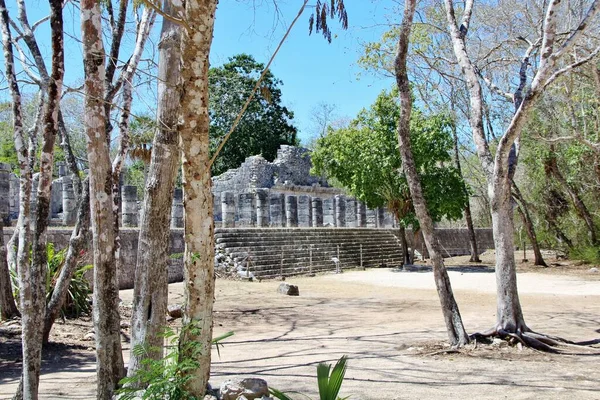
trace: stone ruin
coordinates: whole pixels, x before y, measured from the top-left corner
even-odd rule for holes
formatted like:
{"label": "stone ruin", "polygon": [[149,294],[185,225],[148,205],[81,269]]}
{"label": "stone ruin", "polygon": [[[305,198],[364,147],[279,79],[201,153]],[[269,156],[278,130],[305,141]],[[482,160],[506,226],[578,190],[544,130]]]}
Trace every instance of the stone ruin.
{"label": "stone ruin", "polygon": [[[214,214],[216,226],[225,228],[238,227],[371,227],[392,228],[397,226],[392,214],[383,208],[370,209],[352,197],[346,196],[342,190],[331,187],[323,177],[311,175],[310,170],[312,166],[309,150],[282,144],[273,163],[269,162],[260,155],[248,157],[240,167],[213,178]],[[53,180],[50,216],[52,225],[74,226],[77,210],[72,179],[63,163],[58,163],[58,179]],[[10,219],[16,219],[19,211],[19,178],[10,172],[9,166],[0,164],[0,197],[6,199],[3,204],[8,204]],[[121,214],[123,227],[138,227],[141,203],[135,186],[123,185],[121,189],[122,199]],[[181,189],[175,189],[171,217],[171,228],[183,228],[183,198]],[[32,190],[32,202],[35,202],[36,191]],[[34,187],[38,184],[34,179]]]}

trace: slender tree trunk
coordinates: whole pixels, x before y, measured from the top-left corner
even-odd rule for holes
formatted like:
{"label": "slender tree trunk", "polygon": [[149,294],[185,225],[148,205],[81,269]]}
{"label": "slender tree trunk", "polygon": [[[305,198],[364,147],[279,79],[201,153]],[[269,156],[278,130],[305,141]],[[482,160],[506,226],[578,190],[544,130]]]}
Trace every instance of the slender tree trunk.
{"label": "slender tree trunk", "polygon": [[[409,247],[406,235],[406,230],[404,226],[400,223],[399,224],[399,232],[402,250],[403,258],[403,264],[406,265],[412,265],[411,254],[411,250],[410,252]],[[414,251],[414,246],[415,244],[413,240],[413,242],[413,249]]]}
{"label": "slender tree trunk", "polygon": [[542,266],[547,267],[540,250],[539,244],[535,230],[534,225],[529,212],[527,203],[521,194],[520,190],[514,182],[512,182],[512,187],[514,191],[513,196],[517,202],[517,209],[520,214],[533,250],[534,254],[534,265]]}
{"label": "slender tree trunk", "polygon": [[[152,349],[158,349],[144,356],[156,359],[162,358],[164,337],[159,334],[165,322],[168,294],[168,250],[170,242],[170,215],[177,168],[180,160],[179,154],[177,128],[180,94],[177,90],[180,74],[180,26],[167,19],[163,19],[159,49],[159,59],[157,128],[152,147],[152,156],[146,181],[145,200],[142,212],[138,245],[138,255],[135,273],[134,300],[133,305],[131,347],[128,375],[132,376],[141,366],[142,358],[133,349],[139,345],[145,345]],[[165,2],[163,8],[165,13],[177,16],[181,15],[183,9],[170,2]]]}
{"label": "slender tree trunk", "polygon": [[[592,216],[576,188],[573,187],[561,173],[555,158],[551,157],[546,163],[547,168],[561,185],[567,192],[577,212],[577,213],[584,222],[588,230],[588,234],[591,244],[594,245],[598,244],[595,226]],[[552,145],[551,147],[551,152],[554,150]]]}
{"label": "slender tree trunk", "polygon": [[80,252],[85,249],[89,241],[90,211],[89,178],[86,178],[83,182],[82,187],[83,191],[81,194],[78,209],[77,221],[70,238],[64,264],[54,288],[52,295],[46,309],[46,313],[44,321],[43,340],[44,344],[48,343],[49,337],[53,324],[58,316],[67,296],[70,283],[73,275],[77,269]]}
{"label": "slender tree trunk", "polygon": [[398,138],[403,168],[410,190],[414,206],[433,265],[434,278],[443,313],[450,342],[454,346],[461,346],[469,342],[469,338],[464,327],[458,306],[454,298],[449,278],[444,264],[438,239],[435,232],[432,219],[429,214],[412,153],[410,141],[410,122],[412,106],[411,92],[406,67],[406,59],[411,28],[417,0],[406,0],[404,13],[395,61],[396,82],[399,90],[401,106],[401,112],[398,127]]}
{"label": "slender tree trunk", "polygon": [[15,302],[13,295],[10,273],[7,260],[7,252],[4,243],[4,223],[2,218],[0,218],[0,320],[9,319],[20,316],[20,314]]}
{"label": "slender tree trunk", "polygon": [[[210,373],[214,291],[214,230],[212,184],[210,171],[208,93],[209,52],[212,41],[217,0],[190,0],[185,2],[185,21],[193,21],[193,25],[182,31],[181,110],[183,117],[183,125],[178,126],[182,146],[185,236],[184,269],[185,280],[183,330],[180,339],[181,358],[191,357],[198,362],[198,367],[185,372],[193,378],[187,381],[186,388],[189,392],[199,396],[205,393]],[[196,342],[201,348],[199,354],[193,354],[185,344]]]}
{"label": "slender tree trunk", "polygon": [[[465,181],[463,185],[463,190],[467,199],[467,201],[465,205],[464,214],[467,226],[469,239],[470,253],[471,254],[469,262],[475,262],[480,263],[481,261],[479,257],[475,232],[473,224],[471,211],[469,199],[470,195]],[[453,133],[454,151],[454,159],[456,168],[460,176],[463,177],[460,159],[457,130],[455,125],[453,126],[452,133]]]}
{"label": "slender tree trunk", "polygon": [[105,55],[102,39],[102,33],[100,3],[95,0],[81,0],[81,23],[84,59],[85,81],[85,125],[87,140],[88,163],[95,167],[90,170],[90,204],[91,225],[93,238],[94,278],[93,315],[96,340],[97,374],[97,399],[111,399],[119,380],[124,374],[120,340],[120,321],[118,307],[118,287],[115,255],[114,220],[112,192],[112,169],[106,133],[106,121],[103,104],[105,73],[104,61]]}

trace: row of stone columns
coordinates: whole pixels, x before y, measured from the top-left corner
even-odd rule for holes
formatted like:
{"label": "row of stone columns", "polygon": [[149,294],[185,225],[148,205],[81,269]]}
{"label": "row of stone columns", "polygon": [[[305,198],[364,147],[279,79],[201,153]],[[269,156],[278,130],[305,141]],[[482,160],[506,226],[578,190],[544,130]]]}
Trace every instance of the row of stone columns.
{"label": "row of stone columns", "polygon": [[355,199],[339,196],[323,199],[306,195],[285,195],[281,193],[270,193],[266,190],[260,189],[254,192],[240,193],[237,198],[237,203],[233,192],[221,192],[221,205],[222,227],[228,228],[235,227],[321,227],[325,226],[336,227],[382,227],[393,224],[389,217],[386,223],[384,208],[371,210]]}

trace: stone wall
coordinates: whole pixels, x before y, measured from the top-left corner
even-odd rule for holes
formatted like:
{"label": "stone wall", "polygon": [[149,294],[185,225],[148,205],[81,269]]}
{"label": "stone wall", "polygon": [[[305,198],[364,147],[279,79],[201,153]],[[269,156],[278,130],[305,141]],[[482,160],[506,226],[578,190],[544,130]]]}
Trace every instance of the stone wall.
{"label": "stone wall", "polygon": [[[121,261],[123,268],[118,272],[119,288],[124,289],[132,288],[134,283],[134,273],[137,260],[137,253],[139,230],[123,228],[121,232]],[[171,234],[168,264],[169,282],[183,281],[183,262],[184,242],[182,229],[172,229]],[[462,255],[469,254],[468,237],[467,231],[462,229],[439,229],[438,231],[441,245],[445,252],[444,256],[451,255]],[[67,246],[72,229],[64,228],[51,228],[48,232],[48,241],[54,244],[57,249],[61,249]],[[478,248],[482,252],[493,247],[492,233],[490,229],[477,229]],[[333,230],[321,228],[323,229],[303,229],[309,241],[312,236],[315,242],[315,247],[319,247],[319,233]],[[8,228],[4,230],[5,243],[9,240],[13,232],[12,228]],[[300,229],[279,229],[284,241],[286,234]],[[243,229],[217,229],[217,232],[230,232],[234,234],[238,231],[243,231]],[[349,231],[362,232],[362,229],[345,229]],[[397,235],[397,229],[387,231]],[[409,239],[413,236],[409,234]]]}

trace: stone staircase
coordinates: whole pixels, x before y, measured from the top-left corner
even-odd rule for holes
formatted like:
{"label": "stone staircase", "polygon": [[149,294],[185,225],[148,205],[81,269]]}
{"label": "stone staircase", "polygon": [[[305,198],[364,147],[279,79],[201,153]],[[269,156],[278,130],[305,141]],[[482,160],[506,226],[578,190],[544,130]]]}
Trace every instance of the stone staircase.
{"label": "stone staircase", "polygon": [[343,228],[267,228],[223,228],[215,230],[216,244],[235,260],[241,262],[249,259],[249,269],[256,277],[269,278],[315,273],[330,270],[335,270],[336,266],[332,258],[339,258],[341,268],[356,268],[361,266],[369,268],[382,266],[393,267],[402,265],[402,255],[400,243],[391,230],[385,229]]}

